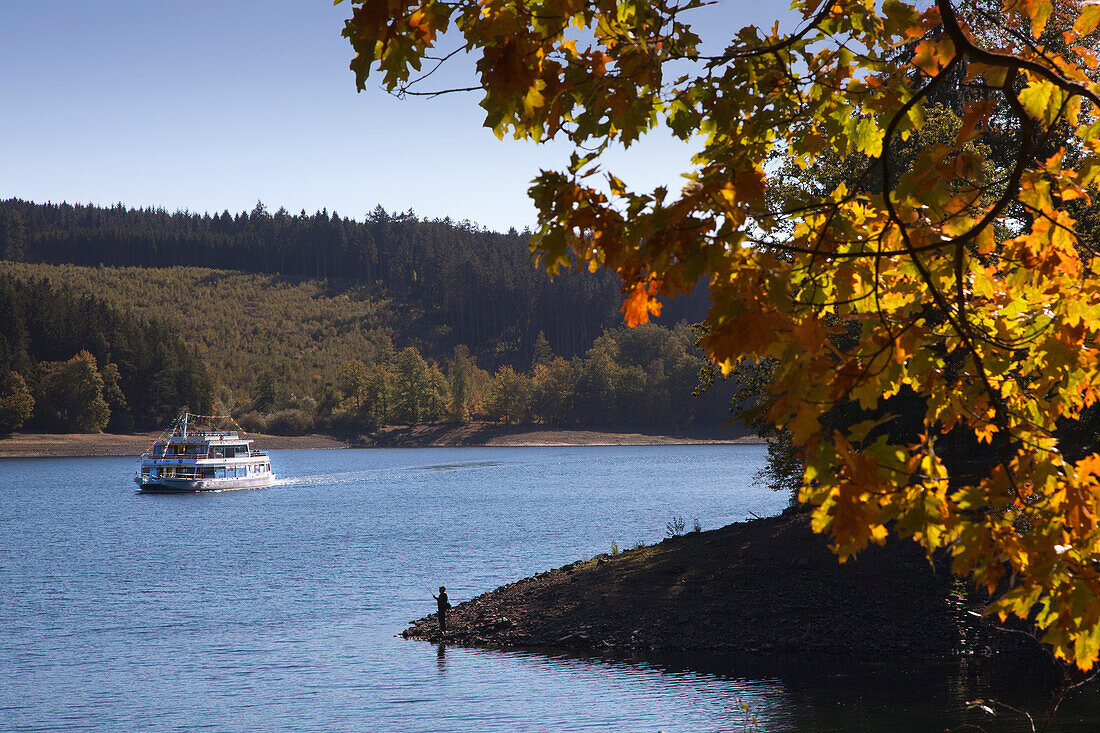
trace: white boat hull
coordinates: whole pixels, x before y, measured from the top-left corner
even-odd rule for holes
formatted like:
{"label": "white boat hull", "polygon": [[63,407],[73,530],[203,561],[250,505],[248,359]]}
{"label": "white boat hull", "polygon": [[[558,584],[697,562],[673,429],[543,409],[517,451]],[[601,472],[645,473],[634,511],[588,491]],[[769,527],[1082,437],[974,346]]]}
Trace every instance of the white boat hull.
{"label": "white boat hull", "polygon": [[219,491],[261,488],[270,486],[276,481],[273,473],[263,475],[244,477],[220,478],[205,478],[199,479],[164,477],[143,479],[140,475],[134,479],[139,485],[141,491],[152,493]]}

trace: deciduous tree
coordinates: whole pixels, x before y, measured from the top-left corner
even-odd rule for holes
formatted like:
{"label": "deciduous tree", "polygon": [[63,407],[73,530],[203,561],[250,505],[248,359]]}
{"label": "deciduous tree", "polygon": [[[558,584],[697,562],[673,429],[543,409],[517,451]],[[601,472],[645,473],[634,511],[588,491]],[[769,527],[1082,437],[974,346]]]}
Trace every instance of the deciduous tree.
{"label": "deciduous tree", "polygon": [[397,354],[393,367],[393,417],[398,423],[413,424],[429,420],[436,420],[443,416],[447,403],[447,381],[437,366],[428,364],[414,347],[407,347]]}
{"label": "deciduous tree", "polygon": [[528,419],[531,399],[531,379],[517,372],[509,365],[500,368],[494,376],[494,381],[487,407],[488,417],[506,423],[519,423]]}
{"label": "deciduous tree", "polygon": [[5,435],[19,429],[27,419],[31,417],[34,407],[34,400],[22,376],[18,372],[10,371],[0,377],[0,435]]}
{"label": "deciduous tree", "polygon": [[[842,560],[893,531],[950,554],[953,569],[996,594],[990,610],[1031,619],[1057,655],[1089,670],[1100,655],[1100,453],[1063,454],[1057,428],[1096,402],[1099,386],[1100,277],[1094,242],[1079,237],[1074,212],[1091,205],[1100,172],[1100,90],[1093,79],[1100,4],[1007,0],[1000,4],[939,0],[924,10],[898,0],[794,0],[803,20],[793,32],[744,28],[720,52],[706,53],[690,22],[704,0],[367,0],[355,3],[344,32],[358,53],[351,65],[361,89],[376,68],[386,88],[405,94],[429,92],[422,62],[447,57],[443,33],[454,26],[457,49],[475,54],[487,127],[535,141],[564,136],[577,146],[567,170],[541,172],[530,189],[540,216],[534,248],[549,273],[573,266],[610,269],[622,277],[625,321],[638,325],[661,311],[662,299],[689,291],[702,276],[709,284],[706,349],[727,373],[744,360],[775,359],[765,419],[787,430],[805,462],[801,499],[814,504],[813,528],[830,534]],[[660,127],[696,148],[683,190],[636,191],[604,166],[602,154]],[[808,170],[829,156],[856,166],[838,185],[777,197],[774,170]],[[939,91],[954,78],[976,92],[959,109],[960,126],[946,143],[920,133]],[[919,432],[891,431],[886,403],[902,392],[919,407]],[[984,449],[979,461],[951,463],[940,455],[947,436],[962,435]],[[991,135],[1012,141],[1003,159],[976,145]],[[867,419],[822,422],[823,414],[852,409]],[[904,169],[894,155],[905,145],[915,146]]]}
{"label": "deciduous tree", "polygon": [[101,432],[106,426],[110,417],[110,409],[103,395],[104,381],[99,371],[95,357],[89,351],[83,350],[67,361],[44,364],[44,373],[39,383],[39,391],[35,403],[43,421],[53,429],[61,432],[94,433]]}

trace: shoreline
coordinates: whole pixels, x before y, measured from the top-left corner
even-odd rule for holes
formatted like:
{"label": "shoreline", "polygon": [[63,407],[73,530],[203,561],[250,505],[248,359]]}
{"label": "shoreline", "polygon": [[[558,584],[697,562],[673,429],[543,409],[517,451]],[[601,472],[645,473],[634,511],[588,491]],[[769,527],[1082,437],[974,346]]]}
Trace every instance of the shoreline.
{"label": "shoreline", "polygon": [[[124,434],[99,433],[89,434],[14,433],[0,440],[0,459],[15,458],[133,457],[137,457],[145,452],[163,432]],[[248,434],[248,438],[256,440],[259,447],[266,449],[316,449],[347,448],[349,443],[325,435],[283,436]]]}
{"label": "shoreline", "polygon": [[441,633],[435,612],[413,622],[399,634],[404,638],[487,648],[556,650],[614,656],[685,655],[699,663],[733,656],[760,659],[816,659],[871,663],[894,659],[956,660],[1005,654],[1041,663],[1044,657],[1037,641],[1004,631],[980,614],[981,599],[959,595],[946,568],[931,566],[917,544],[893,538],[883,546],[872,546],[842,565],[827,548],[827,539],[811,532],[808,514],[789,513],[670,538],[656,544],[579,561],[512,582],[467,600],[453,598],[445,635]]}
{"label": "shoreline", "polygon": [[532,424],[504,424],[481,421],[473,421],[466,424],[442,423],[426,423],[408,426],[390,426],[374,435],[353,443],[351,447],[452,447],[467,446],[490,447],[544,447],[567,446],[658,445],[760,444],[765,442],[743,428],[672,434],[589,429],[553,428]]}
{"label": "shoreline", "polygon": [[[635,445],[756,444],[764,442],[750,434],[727,437],[670,435],[591,430],[547,429],[529,425],[521,426],[486,423],[472,423],[468,425],[434,424],[390,428],[376,436],[350,440],[319,434],[288,436],[249,433],[247,437],[256,441],[257,447],[270,450],[410,447],[542,447]],[[101,433],[93,434],[16,433],[0,439],[0,459],[14,458],[138,456],[149,448],[162,431],[148,433],[122,434]]]}

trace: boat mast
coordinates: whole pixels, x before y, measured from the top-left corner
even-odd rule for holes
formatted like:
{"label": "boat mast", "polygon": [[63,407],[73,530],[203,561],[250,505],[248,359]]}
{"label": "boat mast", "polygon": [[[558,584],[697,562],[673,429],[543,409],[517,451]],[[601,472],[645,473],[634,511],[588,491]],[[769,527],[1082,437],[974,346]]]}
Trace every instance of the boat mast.
{"label": "boat mast", "polygon": [[182,432],[181,437],[186,439],[187,435],[188,412],[186,410],[182,412]]}

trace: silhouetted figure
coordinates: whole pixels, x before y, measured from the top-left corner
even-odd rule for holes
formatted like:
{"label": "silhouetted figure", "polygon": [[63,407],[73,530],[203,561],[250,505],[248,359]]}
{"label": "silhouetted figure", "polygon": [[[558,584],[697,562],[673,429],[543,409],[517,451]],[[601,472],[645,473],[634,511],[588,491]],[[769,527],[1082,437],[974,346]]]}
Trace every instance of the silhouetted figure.
{"label": "silhouetted figure", "polygon": [[432,595],[437,602],[440,633],[446,633],[446,619],[447,611],[451,606],[444,586],[439,586],[439,596]]}

